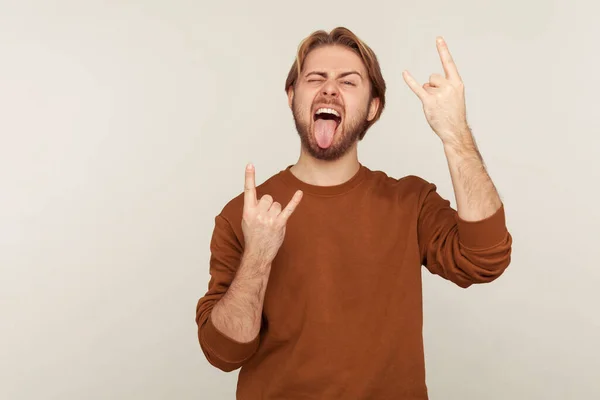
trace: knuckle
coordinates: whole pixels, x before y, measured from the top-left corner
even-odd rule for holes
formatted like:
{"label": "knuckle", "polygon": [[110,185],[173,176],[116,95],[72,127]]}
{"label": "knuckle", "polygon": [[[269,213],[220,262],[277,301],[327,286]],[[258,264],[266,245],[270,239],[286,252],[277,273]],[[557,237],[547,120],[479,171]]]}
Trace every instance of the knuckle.
{"label": "knuckle", "polygon": [[248,220],[253,218],[255,213],[250,210],[244,210],[242,214],[242,218],[245,220]]}

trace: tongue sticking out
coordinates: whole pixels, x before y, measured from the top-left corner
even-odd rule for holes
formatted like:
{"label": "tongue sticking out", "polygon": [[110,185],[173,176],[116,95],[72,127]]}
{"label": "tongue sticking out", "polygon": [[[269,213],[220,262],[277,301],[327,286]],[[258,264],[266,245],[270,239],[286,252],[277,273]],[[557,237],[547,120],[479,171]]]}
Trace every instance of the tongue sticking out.
{"label": "tongue sticking out", "polygon": [[336,120],[330,119],[317,119],[314,124],[315,134],[318,145],[322,148],[327,148],[332,145],[334,134],[338,124]]}

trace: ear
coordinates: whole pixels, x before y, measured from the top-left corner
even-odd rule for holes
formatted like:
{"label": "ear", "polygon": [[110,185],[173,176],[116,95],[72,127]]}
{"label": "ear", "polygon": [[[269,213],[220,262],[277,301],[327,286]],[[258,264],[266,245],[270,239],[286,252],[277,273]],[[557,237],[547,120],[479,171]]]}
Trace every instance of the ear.
{"label": "ear", "polygon": [[293,86],[290,86],[287,91],[288,99],[288,104],[291,110],[293,102],[294,92]]}
{"label": "ear", "polygon": [[372,121],[375,117],[379,109],[380,103],[380,99],[377,97],[371,100],[367,119],[368,121]]}

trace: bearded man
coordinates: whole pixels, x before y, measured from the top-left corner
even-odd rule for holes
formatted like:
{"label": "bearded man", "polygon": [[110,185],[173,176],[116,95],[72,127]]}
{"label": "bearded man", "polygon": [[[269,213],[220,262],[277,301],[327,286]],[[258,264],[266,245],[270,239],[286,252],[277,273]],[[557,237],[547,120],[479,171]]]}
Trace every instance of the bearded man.
{"label": "bearded man", "polygon": [[455,209],[437,193],[435,185],[413,174],[396,179],[359,163],[357,146],[384,110],[386,87],[375,52],[349,30],[341,27],[330,32],[318,31],[303,40],[284,86],[301,143],[299,159],[256,187],[254,166],[246,167],[244,192],[227,203],[216,217],[210,245],[210,279],[207,292],[199,299],[196,310],[199,343],[206,359],[224,372],[239,369],[237,399],[427,399],[422,331],[422,267],[463,288],[498,279],[510,263],[512,240],[506,226],[503,204],[488,174],[467,123],[463,83],[444,39],[436,39],[444,75],[435,74],[421,87],[406,70],[402,77],[421,102],[427,121],[442,142],[449,167],[457,205]]}

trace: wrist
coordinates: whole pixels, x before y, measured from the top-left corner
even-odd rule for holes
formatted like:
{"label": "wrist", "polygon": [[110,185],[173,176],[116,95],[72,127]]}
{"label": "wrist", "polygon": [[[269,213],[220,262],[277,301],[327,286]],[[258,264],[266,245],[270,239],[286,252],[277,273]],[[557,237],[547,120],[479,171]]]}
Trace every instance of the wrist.
{"label": "wrist", "polygon": [[264,266],[272,263],[273,259],[272,258],[267,251],[251,244],[247,244],[244,250],[243,254],[243,258],[250,260],[255,264],[258,264]]}
{"label": "wrist", "polygon": [[443,141],[443,146],[444,150],[447,155],[462,155],[460,156],[478,155],[478,150],[474,138],[468,128],[458,130]]}
{"label": "wrist", "polygon": [[240,269],[244,276],[250,278],[254,278],[268,276],[271,268],[272,260],[262,252],[253,248],[249,247],[245,249],[243,254]]}

